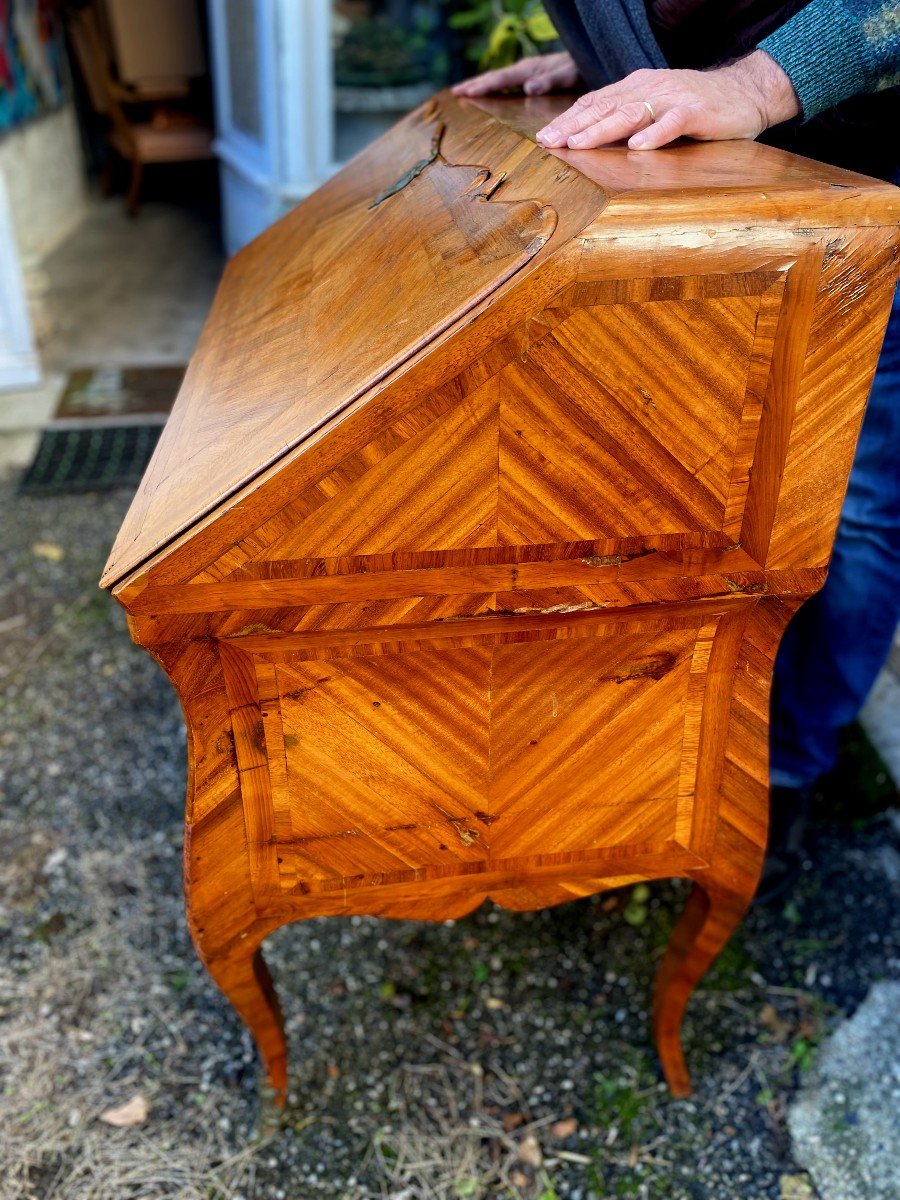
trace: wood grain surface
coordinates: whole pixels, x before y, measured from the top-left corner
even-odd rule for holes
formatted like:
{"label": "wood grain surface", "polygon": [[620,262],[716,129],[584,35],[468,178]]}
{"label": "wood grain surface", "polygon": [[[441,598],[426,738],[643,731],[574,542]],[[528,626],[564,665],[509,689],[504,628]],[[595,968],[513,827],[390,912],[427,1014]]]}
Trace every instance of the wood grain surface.
{"label": "wood grain surface", "polygon": [[188,915],[197,952],[256,1037],[273,1086],[283,1097],[288,1071],[282,1020],[259,946],[273,928],[308,916],[361,914],[435,920],[461,916],[486,901],[527,910],[647,879],[681,875],[696,885],[658,972],[653,1021],[663,1070],[676,1095],[690,1090],[679,1033],[687,998],[750,904],[762,864],[767,830],[768,695],[776,646],[791,615],[822,583],[898,269],[897,190],[751,143],[684,145],[646,155],[621,149],[550,153],[535,146],[532,133],[553,114],[546,100],[457,101],[444,93],[402,122],[230,264],[175,411],[116,543],[103,581],[127,609],[132,633],[168,673],[183,705],[190,736],[185,868]]}

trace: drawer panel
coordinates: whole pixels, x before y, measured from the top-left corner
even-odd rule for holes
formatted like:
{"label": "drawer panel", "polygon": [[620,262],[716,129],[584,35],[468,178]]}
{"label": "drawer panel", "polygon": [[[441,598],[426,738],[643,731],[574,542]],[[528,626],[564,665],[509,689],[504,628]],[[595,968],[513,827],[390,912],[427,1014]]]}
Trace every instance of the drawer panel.
{"label": "drawer panel", "polygon": [[258,891],[320,889],[489,870],[502,863],[585,857],[602,850],[633,848],[638,853],[674,843],[689,832],[695,803],[697,751],[710,652],[720,618],[705,608],[694,616],[611,619],[604,614],[559,616],[556,626],[506,623],[506,632],[469,634],[365,645],[331,644],[325,632],[313,658],[274,638],[268,644],[256,637],[251,654],[229,645],[222,662],[243,662],[244,690],[256,689],[260,731],[254,736],[245,705],[234,713],[235,742],[252,786],[243,789],[248,829],[257,831]]}

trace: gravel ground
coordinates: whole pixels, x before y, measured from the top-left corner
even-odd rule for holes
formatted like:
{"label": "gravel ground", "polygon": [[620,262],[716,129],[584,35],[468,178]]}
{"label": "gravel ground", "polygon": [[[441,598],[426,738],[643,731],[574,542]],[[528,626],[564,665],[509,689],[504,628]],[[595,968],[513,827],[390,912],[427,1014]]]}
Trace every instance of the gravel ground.
{"label": "gravel ground", "polygon": [[[679,884],[654,884],[648,896],[614,893],[530,916],[485,907],[468,919],[440,926],[359,919],[309,921],[272,936],[268,956],[290,1025],[294,1094],[280,1125],[260,1106],[257,1064],[248,1036],[194,958],[183,921],[179,888],[185,740],[177,704],[161,671],[128,640],[122,614],[95,586],[105,555],[127,503],[126,495],[24,500],[8,480],[0,489],[4,526],[0,588],[0,900],[0,1197],[4,1200],[211,1200],[515,1197],[580,1200],[625,1196],[657,1200],[801,1200],[816,1194],[792,1158],[784,1113],[823,1036],[862,1000],[873,980],[900,977],[900,910],[884,874],[899,828],[884,812],[896,799],[882,770],[859,739],[812,836],[806,872],[794,893],[778,908],[754,910],[693,1001],[685,1035],[697,1091],[689,1101],[671,1101],[660,1081],[646,1027],[652,972],[685,891]],[[97,1118],[138,1095],[149,1101],[148,1118],[118,1129]]]}

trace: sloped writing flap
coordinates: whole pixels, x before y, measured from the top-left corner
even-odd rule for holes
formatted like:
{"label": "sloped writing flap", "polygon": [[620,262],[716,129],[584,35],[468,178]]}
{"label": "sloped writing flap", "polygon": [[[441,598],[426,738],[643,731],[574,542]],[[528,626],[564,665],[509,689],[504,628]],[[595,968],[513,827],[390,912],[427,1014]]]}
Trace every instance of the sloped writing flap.
{"label": "sloped writing flap", "polygon": [[229,265],[174,410],[117,541],[103,582],[107,587],[167,543],[442,332],[519,270],[549,238],[556,224],[555,210],[535,199],[505,203],[488,166],[449,164],[439,152],[443,129],[437,118],[414,114],[361,154],[309,199],[244,250]]}

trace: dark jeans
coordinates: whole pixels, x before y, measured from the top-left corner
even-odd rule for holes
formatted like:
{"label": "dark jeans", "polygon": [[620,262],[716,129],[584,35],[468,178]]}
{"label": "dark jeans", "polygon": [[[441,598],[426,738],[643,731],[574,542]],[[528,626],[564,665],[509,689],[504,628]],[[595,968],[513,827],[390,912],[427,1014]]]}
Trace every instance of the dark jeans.
{"label": "dark jeans", "polygon": [[887,656],[900,614],[900,293],[898,289],[862,429],[825,586],[800,609],[788,627],[776,660],[772,709],[771,784],[794,787],[810,784],[834,765],[840,728],[854,720]]}

